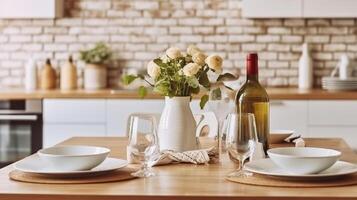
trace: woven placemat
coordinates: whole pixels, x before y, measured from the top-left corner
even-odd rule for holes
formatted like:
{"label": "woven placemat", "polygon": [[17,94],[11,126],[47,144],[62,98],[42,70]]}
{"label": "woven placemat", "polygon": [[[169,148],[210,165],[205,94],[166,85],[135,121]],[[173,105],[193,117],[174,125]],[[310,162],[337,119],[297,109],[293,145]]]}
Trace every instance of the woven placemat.
{"label": "woven placemat", "polygon": [[41,175],[29,173],[22,172],[17,170],[14,170],[9,173],[9,178],[16,181],[32,183],[51,184],[80,184],[99,183],[112,182],[128,180],[136,178],[130,174],[138,169],[129,168],[127,167],[122,169],[113,171],[112,172],[102,173],[87,176],[85,175],[68,176],[64,177],[55,176]]}
{"label": "woven placemat", "polygon": [[240,178],[232,177],[227,178],[227,180],[238,183],[261,186],[280,187],[289,187],[302,188],[325,187],[333,187],[353,185],[357,185],[357,174],[343,176],[332,178],[317,179],[311,180],[307,180],[297,179],[293,180],[285,178],[277,178],[275,177],[255,174],[252,176],[244,177]]}

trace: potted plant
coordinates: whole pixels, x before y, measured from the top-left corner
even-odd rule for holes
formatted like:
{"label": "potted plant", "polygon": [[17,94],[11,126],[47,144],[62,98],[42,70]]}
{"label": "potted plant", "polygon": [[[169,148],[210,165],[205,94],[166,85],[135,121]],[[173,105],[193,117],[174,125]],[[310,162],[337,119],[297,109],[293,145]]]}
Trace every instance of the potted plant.
{"label": "potted plant", "polygon": [[[167,149],[179,151],[183,151],[197,149],[196,137],[195,134],[196,126],[194,118],[190,108],[189,103],[193,94],[198,94],[203,91],[200,104],[202,109],[209,99],[208,92],[212,91],[216,95],[221,95],[221,88],[225,88],[223,81],[229,79],[236,79],[234,75],[227,73],[222,74],[223,59],[217,55],[213,55],[207,56],[204,52],[194,45],[190,45],[187,49],[186,53],[181,52],[180,48],[172,47],[167,49],[164,55],[149,62],[147,68],[148,77],[141,75],[127,75],[123,77],[123,83],[129,84],[138,78],[142,79],[153,87],[153,91],[165,96],[165,106],[160,119],[158,132],[161,150]],[[139,93],[141,97],[145,96],[147,92],[145,86],[139,87]],[[217,73],[217,79],[212,82],[209,79],[208,73]]]}
{"label": "potted plant", "polygon": [[80,54],[80,59],[86,63],[86,65],[84,71],[84,88],[87,89],[93,90],[94,89],[99,89],[106,88],[107,84],[107,70],[106,65],[107,61],[111,58],[112,53],[109,47],[105,46],[107,45],[103,43],[97,43],[94,48],[85,51],[81,51]]}

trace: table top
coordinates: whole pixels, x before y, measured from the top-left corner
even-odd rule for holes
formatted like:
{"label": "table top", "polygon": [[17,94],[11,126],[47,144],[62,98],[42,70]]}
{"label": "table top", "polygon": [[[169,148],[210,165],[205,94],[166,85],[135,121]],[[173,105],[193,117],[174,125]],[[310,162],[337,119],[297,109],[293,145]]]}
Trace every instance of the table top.
{"label": "table top", "polygon": [[[83,99],[87,98],[102,99],[140,99],[137,90],[104,89],[96,90],[85,90],[81,89],[75,90],[62,90],[58,89],[52,90],[39,90],[29,91],[19,88],[0,88],[0,99],[57,99],[68,98]],[[320,89],[309,89],[287,88],[267,88],[267,91],[271,100],[357,100],[357,91],[339,91],[333,92]],[[149,92],[145,99],[163,99],[163,97],[157,94],[158,93]],[[199,94],[194,96],[194,98],[198,98],[203,94]]]}
{"label": "table top", "polygon": [[[328,188],[287,188],[269,187],[246,185],[230,182],[225,180],[225,176],[230,172],[234,170],[236,166],[225,156],[220,164],[203,165],[181,164],[153,167],[158,176],[148,178],[136,179],[120,182],[93,184],[59,185],[53,185],[24,183],[13,181],[8,178],[8,174],[13,168],[12,164],[0,170],[0,199],[13,200],[25,200],[58,199],[62,200],[77,199],[95,200],[118,199],[141,199],[139,200],[167,199],[173,200],[182,199],[278,199],[277,198],[290,199],[294,196],[294,199],[353,199],[357,199],[357,186],[332,187]],[[74,137],[60,144],[73,145],[88,145],[105,146],[112,150],[110,156],[125,159],[126,155],[125,148],[127,142],[125,138],[111,137]],[[307,146],[334,148],[343,152],[341,160],[357,163],[357,156],[347,145],[342,139],[335,138],[331,139],[305,139]]]}

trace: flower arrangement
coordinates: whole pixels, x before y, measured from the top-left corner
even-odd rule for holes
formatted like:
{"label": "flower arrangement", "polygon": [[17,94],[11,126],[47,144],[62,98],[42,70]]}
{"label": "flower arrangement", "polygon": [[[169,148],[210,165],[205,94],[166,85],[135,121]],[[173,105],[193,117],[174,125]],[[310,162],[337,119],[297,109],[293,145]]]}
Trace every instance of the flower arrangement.
{"label": "flower arrangement", "polygon": [[[127,75],[123,77],[124,84],[129,84],[138,78],[142,79],[152,86],[154,91],[164,96],[174,97],[175,96],[192,96],[194,94],[198,94],[203,87],[208,92],[213,89],[215,95],[221,95],[221,86],[228,88],[222,81],[236,79],[234,75],[227,73],[222,74],[223,59],[218,55],[212,55],[208,56],[200,49],[196,46],[190,45],[187,49],[186,53],[181,52],[180,48],[174,47],[167,49],[164,55],[149,62],[147,66],[147,73],[150,78],[148,79],[142,75]],[[212,72],[218,74],[218,78],[214,82],[210,82],[207,74]],[[203,108],[210,97],[206,94],[201,97],[200,107]],[[139,94],[142,98],[148,93],[144,86],[139,87]]]}
{"label": "flower arrangement", "polygon": [[84,61],[85,63],[96,64],[102,64],[109,60],[111,57],[112,53],[109,47],[107,47],[105,43],[99,42],[101,43],[97,43],[94,48],[85,51],[81,51],[80,54],[80,59]]}

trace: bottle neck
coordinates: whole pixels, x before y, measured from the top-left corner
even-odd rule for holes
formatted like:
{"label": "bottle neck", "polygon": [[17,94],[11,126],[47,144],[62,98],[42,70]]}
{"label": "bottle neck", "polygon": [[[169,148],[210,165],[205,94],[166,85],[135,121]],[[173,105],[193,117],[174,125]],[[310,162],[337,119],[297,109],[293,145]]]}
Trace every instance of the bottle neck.
{"label": "bottle neck", "polygon": [[257,57],[252,57],[254,58],[247,59],[246,62],[247,81],[253,81],[258,82],[258,61]]}

